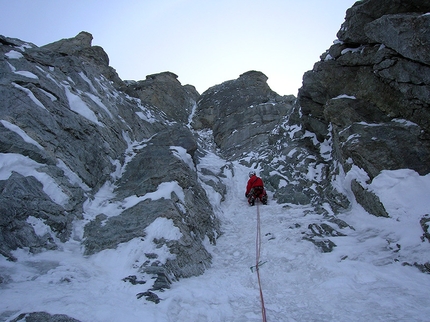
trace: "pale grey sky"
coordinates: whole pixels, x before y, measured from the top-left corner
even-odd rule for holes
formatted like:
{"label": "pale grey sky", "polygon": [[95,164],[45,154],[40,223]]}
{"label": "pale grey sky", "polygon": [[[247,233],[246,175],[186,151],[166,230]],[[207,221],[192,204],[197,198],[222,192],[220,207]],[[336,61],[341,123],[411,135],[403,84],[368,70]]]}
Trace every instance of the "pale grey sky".
{"label": "pale grey sky", "polygon": [[2,15],[0,22],[0,34],[34,43],[39,46],[65,38],[75,37],[81,30],[93,34],[93,45],[102,46],[109,56],[111,66],[115,68],[121,78],[138,80],[145,79],[146,75],[167,71],[177,74],[180,83],[194,85],[200,93],[212,86],[237,77],[248,70],[259,70],[269,77],[268,84],[281,95],[292,94],[296,95],[304,73],[311,69],[322,53],[331,46],[344,19],[346,10],[354,4],[355,0],[168,0],[0,0]]}

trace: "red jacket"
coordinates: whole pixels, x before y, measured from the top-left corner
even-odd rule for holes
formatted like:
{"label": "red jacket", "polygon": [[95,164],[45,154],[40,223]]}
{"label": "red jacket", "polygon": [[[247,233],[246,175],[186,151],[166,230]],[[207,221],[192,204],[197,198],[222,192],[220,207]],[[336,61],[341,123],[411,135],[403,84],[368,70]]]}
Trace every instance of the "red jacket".
{"label": "red jacket", "polygon": [[255,175],[253,175],[248,181],[246,191],[246,195],[249,193],[252,188],[257,187],[264,187],[263,180]]}

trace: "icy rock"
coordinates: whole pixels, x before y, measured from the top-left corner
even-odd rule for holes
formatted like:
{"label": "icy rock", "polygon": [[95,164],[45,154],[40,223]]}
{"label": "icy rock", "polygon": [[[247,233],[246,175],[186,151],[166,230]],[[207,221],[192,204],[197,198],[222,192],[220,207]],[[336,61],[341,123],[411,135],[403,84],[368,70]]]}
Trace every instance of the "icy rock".
{"label": "icy rock", "polygon": [[421,240],[424,242],[426,238],[429,243],[430,241],[430,235],[429,226],[430,218],[429,214],[425,214],[420,220],[420,224],[422,228],[423,232],[423,235],[421,236]]}
{"label": "icy rock", "polygon": [[122,279],[125,282],[129,282],[133,285],[138,285],[147,283],[145,282],[147,281],[139,280],[138,280],[136,275],[131,275]]}
{"label": "icy rock", "polygon": [[332,251],[333,251],[334,247],[336,247],[336,244],[329,239],[316,239],[308,237],[304,237],[303,239],[311,242],[317,247],[324,253],[328,253]]}
{"label": "icy rock", "polygon": [[148,301],[155,302],[153,303],[157,304],[159,303],[161,299],[158,296],[158,295],[153,292],[149,291],[144,292],[140,293],[139,293],[136,295],[138,299],[139,299],[144,296],[146,297],[144,298]]}
{"label": "icy rock", "polygon": [[366,211],[378,217],[389,217],[389,216],[383,205],[379,199],[375,194],[368,190],[362,187],[360,183],[355,180],[354,179],[351,183],[352,192],[353,191],[358,203],[361,204]]}
{"label": "icy rock", "polygon": [[54,314],[52,315],[48,313],[44,312],[32,312],[34,313],[29,313],[21,314],[16,318],[10,321],[13,322],[80,322],[79,320],[75,319],[63,314]]}
{"label": "icy rock", "polygon": [[316,223],[312,224],[309,224],[308,229],[311,230],[312,234],[315,236],[321,236],[319,237],[326,236],[330,236],[334,237],[341,236],[345,236],[345,234],[339,232],[329,225],[324,223],[320,224],[314,224]]}

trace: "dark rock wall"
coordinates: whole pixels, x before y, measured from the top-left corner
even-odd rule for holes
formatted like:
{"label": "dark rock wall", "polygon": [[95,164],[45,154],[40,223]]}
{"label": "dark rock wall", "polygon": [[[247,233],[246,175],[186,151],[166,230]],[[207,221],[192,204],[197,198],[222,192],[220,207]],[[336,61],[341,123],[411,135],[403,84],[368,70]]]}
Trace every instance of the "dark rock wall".
{"label": "dark rock wall", "polygon": [[347,11],[346,19],[338,34],[339,41],[332,45],[311,70],[303,76],[303,85],[298,94],[298,111],[303,115],[292,117],[303,122],[304,128],[315,134],[320,142],[330,137],[333,141],[333,158],[340,161],[346,172],[354,165],[365,170],[371,180],[383,170],[410,168],[422,175],[430,173],[430,137],[429,133],[430,105],[430,70],[428,45],[430,41],[430,3],[423,1],[389,1],[367,0],[358,2]]}

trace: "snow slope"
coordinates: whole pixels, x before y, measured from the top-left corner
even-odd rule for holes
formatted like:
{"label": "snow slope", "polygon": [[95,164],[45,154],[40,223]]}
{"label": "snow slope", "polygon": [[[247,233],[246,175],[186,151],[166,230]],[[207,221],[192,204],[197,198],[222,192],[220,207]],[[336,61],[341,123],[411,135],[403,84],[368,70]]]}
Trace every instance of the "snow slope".
{"label": "snow slope", "polygon": [[[315,213],[311,207],[276,204],[269,191],[269,206],[260,205],[262,243],[260,272],[268,321],[428,321],[430,316],[430,275],[422,273],[415,267],[402,265],[403,258],[429,259],[429,243],[421,241],[422,230],[418,223],[423,211],[430,209],[430,175],[423,177],[410,170],[386,171],[369,187],[380,196],[392,218],[378,218],[368,214],[355,203],[349,212],[339,217],[355,228],[337,229],[348,236],[331,238],[337,245],[331,253],[322,253],[310,242],[303,239],[309,224],[324,222],[322,216]],[[260,298],[256,273],[250,268],[255,265],[256,251],[257,207],[249,207],[244,196],[248,170],[237,162],[227,163],[211,152],[200,161],[199,168],[204,167],[216,173],[223,171],[228,191],[225,201],[220,202],[220,197],[212,188],[205,186],[217,214],[223,222],[223,233],[215,245],[206,244],[213,256],[213,265],[204,275],[181,280],[172,284],[171,289],[156,294],[163,300],[158,304],[137,298],[136,294],[146,291],[153,281],[147,276],[137,274],[137,269],[145,258],[145,253],[155,252],[166,257],[170,256],[167,249],[156,249],[150,238],[143,240],[138,238],[120,245],[116,250],[106,250],[92,256],[84,257],[79,241],[72,240],[62,245],[62,249],[33,255],[21,250],[14,252],[19,261],[13,264],[0,257],[0,268],[9,280],[0,285],[0,321],[9,321],[24,312],[46,311],[52,314],[65,314],[82,321],[102,322],[111,321],[192,322],[215,321],[262,321]],[[181,236],[170,220],[160,218],[146,229],[149,236],[177,239]],[[147,280],[146,284],[133,285],[121,279],[136,274],[139,280]],[[350,173],[340,180],[348,182],[355,173]],[[33,223],[43,232],[43,222]]]}

